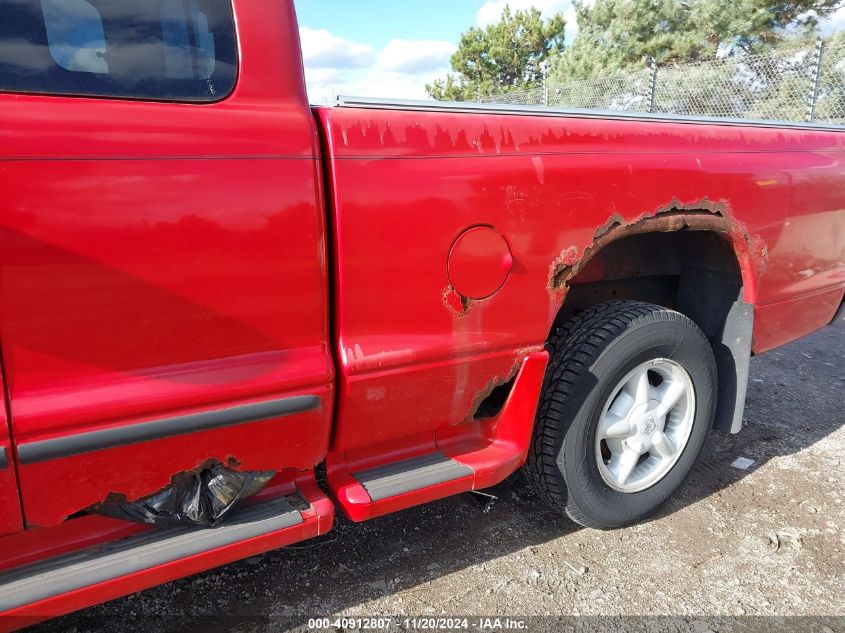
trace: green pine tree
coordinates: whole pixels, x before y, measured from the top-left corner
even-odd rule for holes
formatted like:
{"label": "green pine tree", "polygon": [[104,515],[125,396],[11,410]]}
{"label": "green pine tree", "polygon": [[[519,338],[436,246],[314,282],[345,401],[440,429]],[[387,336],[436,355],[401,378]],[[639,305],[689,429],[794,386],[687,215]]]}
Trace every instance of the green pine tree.
{"label": "green pine tree", "polygon": [[575,6],[579,30],[573,42],[555,61],[551,76],[556,81],[589,78],[610,74],[625,69],[646,67],[653,60],[659,65],[676,64],[713,58],[717,55],[760,52],[777,47],[786,40],[803,35],[815,28],[819,18],[830,14],[842,4],[842,0],[685,0],[598,0],[591,7],[576,0]]}
{"label": "green pine tree", "polygon": [[452,74],[425,87],[429,95],[437,100],[474,100],[483,95],[536,87],[542,84],[544,62],[561,55],[564,45],[564,32],[565,22],[562,14],[555,15],[545,21],[537,9],[513,12],[506,6],[500,21],[484,28],[471,28],[462,35],[458,50],[451,58]]}

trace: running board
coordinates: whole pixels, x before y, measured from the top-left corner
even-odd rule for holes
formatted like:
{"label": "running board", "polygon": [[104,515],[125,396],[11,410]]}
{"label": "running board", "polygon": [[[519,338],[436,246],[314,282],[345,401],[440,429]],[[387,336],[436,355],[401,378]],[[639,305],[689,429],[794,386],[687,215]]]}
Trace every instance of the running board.
{"label": "running board", "polygon": [[426,502],[467,491],[472,489],[476,471],[465,464],[455,460],[438,451],[351,472],[345,468],[329,470],[329,485],[337,496],[338,501],[348,516],[355,521],[362,521]]}
{"label": "running board", "polygon": [[465,477],[474,475],[474,471],[466,465],[451,459],[439,452],[437,452],[388,464],[360,472],[353,473],[353,477],[360,482],[373,501],[377,501]]}
{"label": "running board", "polygon": [[240,509],[225,523],[217,528],[181,527],[151,530],[101,546],[60,556],[0,574],[0,620],[13,621],[15,628],[208,569],[325,533],[331,526],[334,511],[331,502],[313,487],[311,500],[303,503],[304,493],[295,501],[300,509],[295,508],[289,497],[279,497]]}
{"label": "running board", "polygon": [[511,392],[499,415],[491,420],[448,426],[432,434],[428,446],[419,446],[419,437],[413,440],[417,445],[413,456],[385,462],[384,455],[396,454],[395,450],[372,448],[369,458],[360,458],[350,465],[345,453],[330,453],[327,458],[328,484],[339,505],[352,521],[362,521],[448,496],[495,485],[517,470],[525,461],[530,443],[536,407],[548,359],[547,351],[527,355],[520,369]]}

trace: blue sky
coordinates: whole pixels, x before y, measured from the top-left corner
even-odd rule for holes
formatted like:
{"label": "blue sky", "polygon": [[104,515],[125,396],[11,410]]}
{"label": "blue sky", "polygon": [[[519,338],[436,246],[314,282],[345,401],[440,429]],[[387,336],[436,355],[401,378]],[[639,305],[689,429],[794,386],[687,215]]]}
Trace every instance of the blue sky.
{"label": "blue sky", "polygon": [[335,35],[381,48],[394,38],[443,40],[456,42],[464,30],[476,22],[476,15],[485,0],[429,0],[408,2],[379,0],[294,0],[300,25],[316,29],[326,29]]}
{"label": "blue sky", "polygon": [[[294,0],[299,20],[309,97],[313,103],[331,104],[337,95],[387,97],[421,99],[426,98],[425,85],[449,72],[449,59],[455,50],[462,32],[471,26],[484,26],[498,20],[505,5],[509,4],[512,9],[526,9],[534,5],[546,15],[562,11],[567,19],[566,39],[570,42],[578,30],[570,0]],[[827,32],[845,28],[845,5],[822,28]]]}

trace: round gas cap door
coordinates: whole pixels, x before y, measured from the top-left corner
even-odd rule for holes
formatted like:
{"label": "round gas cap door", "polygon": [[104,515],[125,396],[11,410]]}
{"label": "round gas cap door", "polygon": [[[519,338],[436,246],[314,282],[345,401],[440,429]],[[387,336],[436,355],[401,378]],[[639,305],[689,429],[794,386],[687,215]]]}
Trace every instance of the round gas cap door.
{"label": "round gas cap door", "polygon": [[464,297],[477,300],[491,296],[503,286],[513,266],[513,260],[509,245],[503,235],[493,228],[481,226],[468,229],[458,237],[451,248],[448,264],[448,275],[453,288]]}

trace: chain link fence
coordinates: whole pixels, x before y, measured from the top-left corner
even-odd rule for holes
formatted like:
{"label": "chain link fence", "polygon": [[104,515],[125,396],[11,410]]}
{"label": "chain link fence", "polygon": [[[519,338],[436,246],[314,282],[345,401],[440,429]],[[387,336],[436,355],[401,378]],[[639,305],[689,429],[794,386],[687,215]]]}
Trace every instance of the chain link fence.
{"label": "chain link fence", "polygon": [[648,68],[590,79],[560,83],[548,81],[542,87],[480,96],[479,101],[499,104],[542,105],[553,107],[767,120],[810,122],[845,125],[845,43],[825,44],[821,40],[812,48],[787,48],[763,55],[748,55],[722,58],[700,63]]}

